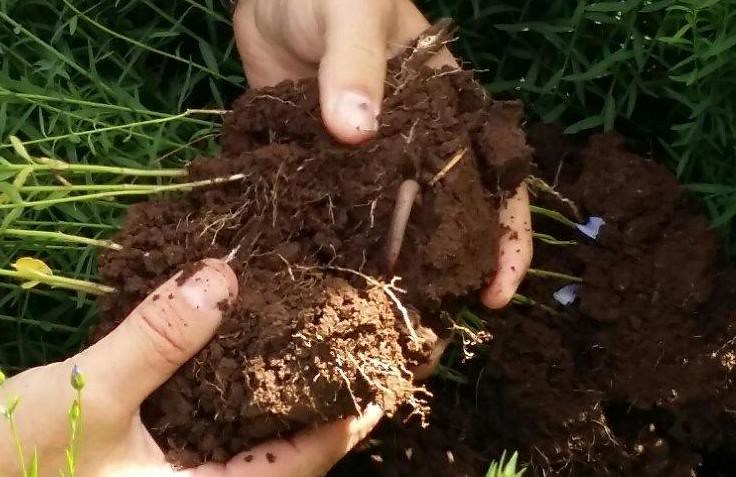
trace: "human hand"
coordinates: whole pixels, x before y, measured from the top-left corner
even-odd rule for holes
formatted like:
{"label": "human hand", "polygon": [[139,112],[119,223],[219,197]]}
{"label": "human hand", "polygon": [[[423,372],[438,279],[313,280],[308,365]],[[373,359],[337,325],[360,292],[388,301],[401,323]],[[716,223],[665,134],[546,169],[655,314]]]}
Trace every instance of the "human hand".
{"label": "human hand", "polygon": [[[387,60],[400,52],[429,27],[429,23],[410,0],[240,0],[234,14],[234,26],[237,45],[251,86],[256,88],[274,85],[284,80],[319,77],[321,109],[325,125],[337,139],[349,144],[356,144],[370,138],[378,127],[377,120],[383,96]],[[516,193],[500,211],[500,223],[505,226],[499,239],[499,256],[496,275],[482,295],[483,303],[490,308],[503,308],[511,300],[530,265],[532,254],[532,236],[528,194],[525,186],[521,184]],[[458,64],[446,48],[429,62],[431,67]]]}
{"label": "human hand", "polygon": [[[142,401],[211,340],[221,322],[220,302],[233,300],[238,291],[238,282],[232,270],[221,260],[206,260],[203,267],[182,284],[177,284],[177,277],[172,278],[147,298],[110,334],[78,355],[66,361],[28,370],[8,380],[0,388],[0,402],[4,405],[18,396],[21,400],[14,414],[27,463],[34,448],[38,450],[41,476],[57,476],[60,469],[65,469],[65,450],[69,441],[68,409],[76,397],[70,383],[70,375],[74,364],[83,370],[86,380],[82,401],[82,423],[76,475],[80,477],[103,477],[126,476],[236,477],[319,476],[325,473],[373,428],[383,415],[379,408],[369,406],[361,417],[347,419],[296,435],[288,441],[271,441],[237,456],[225,465],[207,464],[196,469],[175,472],[166,461],[163,453],[141,422],[139,411]],[[18,475],[19,467],[11,434],[0,418],[0,475]],[[279,457],[272,463],[268,462],[267,453]]]}

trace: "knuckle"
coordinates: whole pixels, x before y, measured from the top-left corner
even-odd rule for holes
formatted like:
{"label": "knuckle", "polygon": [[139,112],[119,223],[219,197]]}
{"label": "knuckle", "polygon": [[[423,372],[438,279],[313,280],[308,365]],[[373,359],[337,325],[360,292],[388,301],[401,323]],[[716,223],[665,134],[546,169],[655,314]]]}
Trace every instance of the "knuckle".
{"label": "knuckle", "polygon": [[144,306],[133,315],[131,321],[140,331],[145,354],[147,359],[151,360],[153,366],[164,364],[171,366],[179,366],[186,358],[185,336],[182,330],[182,320],[173,313],[161,313]]}

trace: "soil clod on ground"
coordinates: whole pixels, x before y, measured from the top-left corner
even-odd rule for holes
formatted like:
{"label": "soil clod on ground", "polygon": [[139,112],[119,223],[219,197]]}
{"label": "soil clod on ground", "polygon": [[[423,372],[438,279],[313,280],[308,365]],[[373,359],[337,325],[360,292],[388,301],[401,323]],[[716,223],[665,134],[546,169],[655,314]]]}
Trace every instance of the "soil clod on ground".
{"label": "soil clod on ground", "polygon": [[[732,376],[736,362],[736,273],[719,265],[717,239],[706,218],[672,174],[661,165],[634,152],[626,140],[615,134],[596,136],[587,141],[564,137],[556,127],[540,126],[529,130],[529,140],[535,149],[536,173],[577,205],[584,214],[603,217],[606,223],[596,241],[588,240],[573,230],[537,215],[534,230],[579,243],[573,247],[536,243],[534,267],[583,278],[579,300],[566,308],[553,301],[552,294],[567,283],[563,280],[528,277],[519,292],[538,304],[534,306],[512,306],[499,312],[476,310],[494,339],[477,351],[475,360],[454,367],[464,379],[462,383],[437,377],[429,383],[431,412],[427,429],[402,423],[399,417],[384,422],[364,447],[341,463],[330,476],[481,476],[504,449],[521,451],[520,461],[531,463],[527,475],[598,476],[731,477],[736,459],[736,393]],[[551,195],[540,193],[536,202],[568,214],[569,208]]]}

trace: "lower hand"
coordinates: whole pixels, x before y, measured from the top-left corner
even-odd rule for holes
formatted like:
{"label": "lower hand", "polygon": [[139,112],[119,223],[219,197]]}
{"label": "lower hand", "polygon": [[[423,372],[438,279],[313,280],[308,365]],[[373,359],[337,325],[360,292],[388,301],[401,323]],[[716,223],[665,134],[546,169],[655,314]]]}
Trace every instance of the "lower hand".
{"label": "lower hand", "polygon": [[[66,469],[65,450],[69,442],[68,410],[76,397],[69,380],[74,364],[84,372],[86,382],[82,400],[82,428],[76,476],[83,477],[142,476],[228,477],[251,476],[263,477],[292,476],[316,477],[324,474],[374,427],[383,414],[377,407],[368,407],[362,417],[347,419],[299,434],[288,441],[270,441],[235,457],[227,464],[207,464],[196,469],[176,471],[166,462],[164,455],[142,423],[139,412],[141,403],[212,339],[223,317],[219,305],[224,300],[232,301],[238,294],[238,282],[232,270],[221,260],[205,260],[205,266],[180,285],[175,276],[147,298],[112,333],[78,355],[66,361],[28,370],[8,380],[0,388],[0,404],[5,405],[17,396],[21,398],[14,415],[28,463],[34,448],[38,451],[41,476],[57,476],[60,469]],[[19,475],[20,468],[11,434],[0,416],[0,475]],[[267,458],[267,452],[278,457],[272,464]]]}

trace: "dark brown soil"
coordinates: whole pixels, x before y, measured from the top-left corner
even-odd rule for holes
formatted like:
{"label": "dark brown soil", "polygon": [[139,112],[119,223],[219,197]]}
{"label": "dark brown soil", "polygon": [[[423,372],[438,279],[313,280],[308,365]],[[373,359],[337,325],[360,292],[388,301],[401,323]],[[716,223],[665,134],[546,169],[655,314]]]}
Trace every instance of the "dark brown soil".
{"label": "dark brown soil", "polygon": [[[530,143],[535,147],[539,174],[551,184],[558,178],[558,191],[575,201],[584,214],[602,215],[607,223],[597,241],[588,240],[570,229],[536,216],[535,230],[580,241],[580,245],[564,247],[536,243],[535,268],[572,274],[584,279],[580,301],[565,309],[551,298],[566,281],[529,277],[519,292],[552,310],[518,305],[498,313],[481,312],[494,339],[478,352],[478,358],[459,367],[468,384],[434,378],[428,387],[434,394],[429,428],[421,429],[392,420],[385,422],[363,449],[344,461],[331,475],[442,476],[480,476],[503,449],[520,450],[521,460],[531,465],[527,475],[614,476],[732,476],[736,462],[736,393],[731,375],[736,363],[736,274],[718,265],[716,236],[708,229],[708,223],[665,167],[633,153],[621,137],[614,135],[593,137],[588,145],[562,138],[559,129],[540,127],[529,132]],[[568,208],[540,192],[537,202],[568,213]]]}
{"label": "dark brown soil", "polygon": [[[457,298],[476,293],[493,276],[497,230],[496,207],[526,174],[530,151],[518,126],[522,109],[518,103],[492,102],[467,71],[408,70],[411,54],[394,61],[376,139],[356,148],[336,144],[321,124],[316,81],[305,81],[247,93],[236,102],[223,127],[221,158],[196,160],[189,169],[193,180],[245,173],[244,181],[193,192],[179,198],[146,202],[131,208],[122,232],[115,238],[125,249],[104,253],[99,263],[105,283],[117,287],[120,292],[104,301],[99,336],[108,332],[142,299],[175,272],[208,257],[229,257],[242,285],[237,303],[229,309],[216,339],[147,401],[142,416],[173,462],[188,465],[210,460],[221,461],[261,440],[353,414],[373,401],[390,413],[402,406],[424,414],[426,395],[412,383],[411,368],[426,361],[437,334],[421,327],[413,339],[405,321],[430,320],[441,332]],[[409,178],[421,183],[421,200],[413,207],[404,245],[393,273],[387,272],[384,259],[387,237],[399,185]],[[432,179],[462,150],[464,156],[435,183]],[[392,285],[393,274],[404,278]]]}

